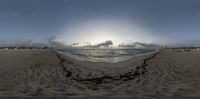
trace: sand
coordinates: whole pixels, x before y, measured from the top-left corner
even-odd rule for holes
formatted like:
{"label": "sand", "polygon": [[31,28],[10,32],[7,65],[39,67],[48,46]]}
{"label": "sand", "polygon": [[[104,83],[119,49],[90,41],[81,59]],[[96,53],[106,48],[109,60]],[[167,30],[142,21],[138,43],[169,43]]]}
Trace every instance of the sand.
{"label": "sand", "polygon": [[160,96],[200,96],[200,75],[200,65],[200,51],[192,51],[184,52],[186,51],[177,52],[171,49],[162,49],[158,52],[153,53],[135,57],[126,61],[114,63],[105,63],[97,62],[79,61],[62,55],[51,49],[40,49],[24,50],[22,49],[18,50],[10,49],[6,50],[2,49],[0,51],[0,96],[79,96],[123,96],[145,97]]}

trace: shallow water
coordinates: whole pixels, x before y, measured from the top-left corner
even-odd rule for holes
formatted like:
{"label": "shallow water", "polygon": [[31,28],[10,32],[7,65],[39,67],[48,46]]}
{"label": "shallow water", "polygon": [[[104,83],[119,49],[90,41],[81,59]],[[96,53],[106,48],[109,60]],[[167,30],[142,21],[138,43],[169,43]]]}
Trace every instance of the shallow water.
{"label": "shallow water", "polygon": [[62,54],[63,54],[78,60],[88,61],[97,62],[107,62],[111,63],[115,62],[124,61],[129,59],[135,56],[136,56],[147,53],[155,51],[155,49],[58,49],[60,50],[56,50],[58,51]]}

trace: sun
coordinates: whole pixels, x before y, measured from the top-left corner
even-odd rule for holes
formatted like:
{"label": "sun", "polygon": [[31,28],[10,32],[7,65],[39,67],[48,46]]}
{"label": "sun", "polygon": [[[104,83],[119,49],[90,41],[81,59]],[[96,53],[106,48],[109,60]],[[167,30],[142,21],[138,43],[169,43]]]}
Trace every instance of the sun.
{"label": "sun", "polygon": [[[136,41],[140,41],[143,39],[140,37],[150,37],[146,35],[145,36],[141,34],[144,34],[143,31],[138,30],[137,26],[136,26],[131,23],[125,21],[115,20],[109,19],[111,20],[98,21],[94,21],[80,22],[80,24],[68,26],[68,27],[59,38],[61,41],[65,41],[66,43],[67,44],[79,42],[88,42],[91,44],[96,44],[110,40],[113,42],[113,46],[117,45],[121,42],[123,42],[129,40]],[[145,40],[147,40],[146,38]]]}
{"label": "sun", "polygon": [[120,39],[115,32],[102,30],[95,30],[97,31],[90,32],[84,35],[85,36],[82,36],[86,38],[82,40],[87,41],[89,41],[93,43],[98,43],[103,42],[109,40],[113,41],[117,41],[120,40]]}
{"label": "sun", "polygon": [[79,37],[80,39],[78,40],[82,41],[89,42],[93,44],[104,42],[108,40],[110,40],[114,42],[123,40],[126,36],[122,34],[125,33],[127,33],[121,29],[124,27],[118,26],[118,25],[111,22],[110,23],[102,22],[104,23],[100,22],[95,22],[97,23],[92,23],[80,26],[82,27],[80,29],[79,27],[78,33],[80,34]]}

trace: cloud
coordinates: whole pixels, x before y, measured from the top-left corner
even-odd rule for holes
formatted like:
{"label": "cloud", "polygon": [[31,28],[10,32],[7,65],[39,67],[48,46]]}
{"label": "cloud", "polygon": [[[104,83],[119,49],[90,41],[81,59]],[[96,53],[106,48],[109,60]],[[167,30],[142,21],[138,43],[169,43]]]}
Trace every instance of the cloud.
{"label": "cloud", "polygon": [[[93,45],[91,43],[87,42],[82,42],[74,43],[71,45],[65,45],[65,43],[64,42],[56,41],[56,39],[54,38],[50,38],[49,41],[49,45],[54,48],[60,49],[73,48],[112,48],[113,46],[113,42],[110,40],[103,42]],[[150,43],[134,42],[127,42],[125,43],[120,44],[119,43],[118,48],[134,48],[149,49],[157,49],[161,47],[162,46],[160,46],[156,44]]]}
{"label": "cloud", "polygon": [[113,45],[113,42],[110,40],[103,42],[93,46],[94,47],[108,47]]}
{"label": "cloud", "polygon": [[107,40],[109,41],[102,42],[98,44],[94,45],[92,45],[92,44],[88,42],[84,42],[74,43],[73,42],[72,47],[79,48],[107,48],[113,45],[113,42],[111,40]]}
{"label": "cloud", "polygon": [[58,49],[64,49],[69,47],[65,45],[64,44],[64,43],[57,41],[56,42],[56,37],[50,37],[48,41],[50,47],[52,47]]}
{"label": "cloud", "polygon": [[134,42],[132,43],[125,44],[123,43],[119,45],[117,45],[121,48],[143,48],[147,49],[147,48],[151,49],[155,49],[160,48],[160,46],[156,44],[150,43]]}
{"label": "cloud", "polygon": [[76,43],[74,43],[73,42],[72,47],[79,47],[90,46],[92,45],[88,42],[80,42]]}

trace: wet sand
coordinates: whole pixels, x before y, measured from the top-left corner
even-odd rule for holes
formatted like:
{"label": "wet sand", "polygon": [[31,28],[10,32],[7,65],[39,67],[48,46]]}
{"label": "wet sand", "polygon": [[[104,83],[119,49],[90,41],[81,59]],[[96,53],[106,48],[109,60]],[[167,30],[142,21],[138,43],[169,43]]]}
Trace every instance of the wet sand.
{"label": "wet sand", "polygon": [[0,49],[0,96],[74,96],[78,97],[87,96],[102,96],[141,97],[164,96],[180,97],[181,96],[200,96],[200,85],[199,87],[200,79],[200,60],[200,51],[178,52],[174,51],[171,49],[162,49],[158,52],[137,57],[128,60],[123,62],[113,63],[107,63],[80,61],[61,55],[51,49],[44,49],[22,50],[24,49],[16,50],[8,50]]}

